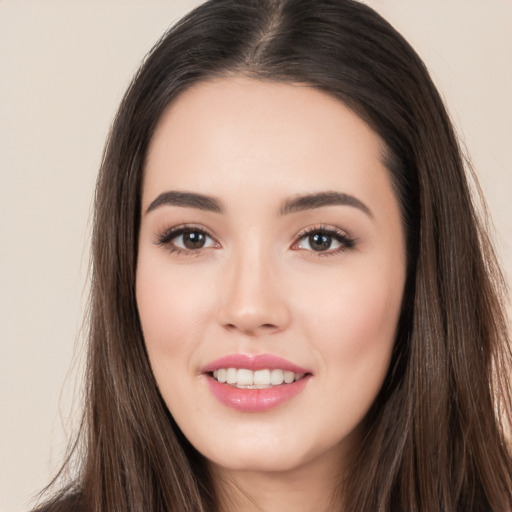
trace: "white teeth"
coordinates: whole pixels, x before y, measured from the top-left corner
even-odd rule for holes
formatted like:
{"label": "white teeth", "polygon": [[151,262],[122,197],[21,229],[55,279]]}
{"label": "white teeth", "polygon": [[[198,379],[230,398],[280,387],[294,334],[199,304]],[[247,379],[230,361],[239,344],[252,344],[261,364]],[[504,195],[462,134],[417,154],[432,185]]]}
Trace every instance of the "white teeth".
{"label": "white teeth", "polygon": [[293,382],[295,377],[295,376],[294,372],[288,371],[284,371],[284,382],[288,384]]}
{"label": "white teeth", "polygon": [[253,384],[258,385],[270,385],[271,381],[270,376],[270,370],[266,369],[262,370],[259,370],[254,372],[253,380]]}
{"label": "white teeth", "polygon": [[270,378],[270,383],[273,385],[279,385],[283,383],[284,379],[283,370],[278,369],[274,369],[271,371]]}
{"label": "white teeth", "polygon": [[219,369],[216,376],[217,380],[222,383],[226,382],[226,375],[227,373],[226,369]]}
{"label": "white teeth", "polygon": [[255,373],[250,370],[246,369],[238,369],[237,374],[237,384],[240,386],[252,386],[254,383],[254,374]]}
{"label": "white teeth", "polygon": [[241,368],[221,368],[213,372],[213,376],[219,383],[226,383],[238,388],[263,389],[282,384],[284,383],[289,384],[299,380],[304,377],[304,374],[278,369],[264,369],[253,371]]}
{"label": "white teeth", "polygon": [[237,381],[237,369],[235,368],[228,368],[227,371],[227,381],[225,381],[229,384],[235,384]]}

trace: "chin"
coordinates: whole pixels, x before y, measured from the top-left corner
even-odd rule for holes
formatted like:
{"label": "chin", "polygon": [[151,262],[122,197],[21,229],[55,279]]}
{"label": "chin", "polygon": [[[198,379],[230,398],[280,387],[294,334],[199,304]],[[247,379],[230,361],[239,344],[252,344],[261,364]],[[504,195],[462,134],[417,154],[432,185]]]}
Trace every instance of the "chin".
{"label": "chin", "polygon": [[[311,438],[303,435],[280,437],[269,432],[265,435],[255,436],[249,436],[237,439],[228,435],[222,441],[218,438],[204,446],[195,446],[206,458],[215,467],[229,472],[236,471],[259,472],[264,473],[289,472],[306,468],[318,461],[330,460],[335,466],[341,466],[344,442],[332,444],[332,440],[325,438],[319,442],[311,442]],[[303,432],[295,432],[296,435]]]}
{"label": "chin", "polygon": [[263,473],[283,473],[290,472],[299,468],[305,464],[304,460],[286,454],[263,456],[259,453],[246,453],[242,456],[236,455],[233,457],[222,457],[208,458],[209,463],[213,466],[227,471]]}

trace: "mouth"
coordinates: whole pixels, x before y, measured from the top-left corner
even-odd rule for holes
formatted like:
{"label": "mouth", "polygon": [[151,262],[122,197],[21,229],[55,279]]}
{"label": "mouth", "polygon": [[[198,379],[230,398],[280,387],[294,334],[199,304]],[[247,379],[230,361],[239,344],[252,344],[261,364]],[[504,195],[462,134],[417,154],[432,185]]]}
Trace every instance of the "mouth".
{"label": "mouth", "polygon": [[293,398],[301,394],[312,376],[311,372],[284,359],[270,354],[249,355],[241,354],[233,354],[214,361],[202,369],[202,373],[207,377],[207,384],[212,394],[224,405],[241,412],[263,412],[288,402]]}
{"label": "mouth", "polygon": [[210,373],[211,377],[220,383],[225,383],[239,389],[267,389],[285,384],[290,384],[304,378],[307,373],[296,373],[292,371],[277,368],[271,369],[262,369],[254,371],[246,368],[238,368],[231,367],[227,368],[219,368]]}

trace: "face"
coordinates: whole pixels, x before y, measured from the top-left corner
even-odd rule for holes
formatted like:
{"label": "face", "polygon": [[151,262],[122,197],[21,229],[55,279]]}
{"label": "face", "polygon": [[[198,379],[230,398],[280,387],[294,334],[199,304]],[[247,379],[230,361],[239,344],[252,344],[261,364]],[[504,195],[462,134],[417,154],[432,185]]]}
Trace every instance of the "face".
{"label": "face", "polygon": [[186,90],[165,112],[151,143],[144,175],[136,293],[142,327],[152,369],[165,403],[188,440],[215,466],[227,470],[284,471],[340,457],[350,449],[358,426],[376,397],[388,368],[399,316],[405,277],[405,245],[399,209],[383,159],[384,149],[380,138],[343,103],[310,87],[257,81],[234,77],[203,83]]}

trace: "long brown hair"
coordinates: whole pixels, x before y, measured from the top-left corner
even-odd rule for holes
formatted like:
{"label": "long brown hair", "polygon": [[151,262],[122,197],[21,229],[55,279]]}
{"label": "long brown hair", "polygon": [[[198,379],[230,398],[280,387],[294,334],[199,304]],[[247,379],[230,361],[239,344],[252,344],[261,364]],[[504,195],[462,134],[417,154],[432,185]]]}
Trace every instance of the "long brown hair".
{"label": "long brown hair", "polygon": [[476,213],[461,154],[449,117],[423,63],[406,41],[372,9],[354,0],[211,0],[197,8],[166,33],[147,57],[123,99],[107,143],[97,185],[93,240],[92,283],[85,411],[75,453],[79,458],[79,474],[54,500],[54,504],[67,499],[89,511],[216,511],[216,498],[205,461],[180,432],[160,396],[151,371],[138,318],[135,292],[141,185],[147,149],[156,125],[168,105],[187,87],[214,77],[241,74],[262,80],[308,84],[341,100],[363,118],[386,143],[386,162],[400,204],[407,236],[408,274],[403,309],[391,364],[383,388],[364,421],[364,436],[350,473],[339,485],[345,511],[503,511],[512,508],[512,458],[505,431],[512,409],[507,373],[512,359],[501,297],[505,286],[488,239]]}

